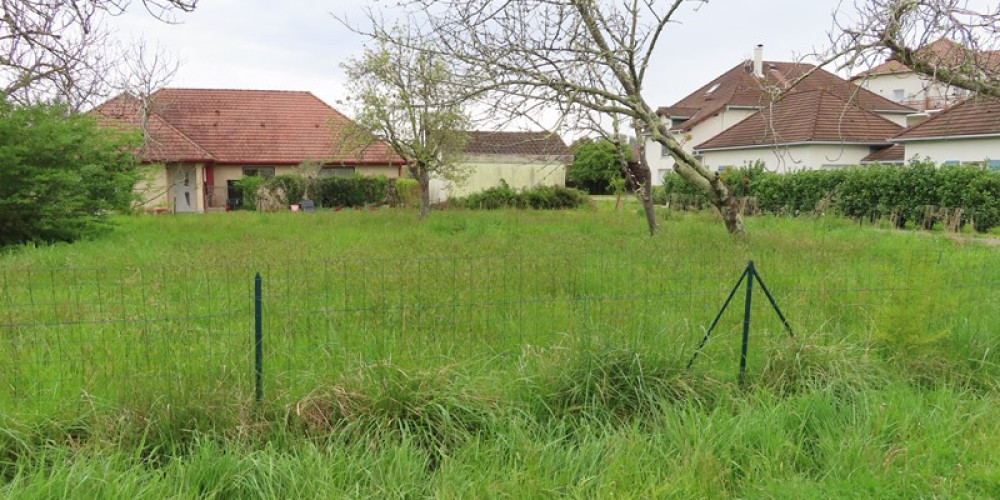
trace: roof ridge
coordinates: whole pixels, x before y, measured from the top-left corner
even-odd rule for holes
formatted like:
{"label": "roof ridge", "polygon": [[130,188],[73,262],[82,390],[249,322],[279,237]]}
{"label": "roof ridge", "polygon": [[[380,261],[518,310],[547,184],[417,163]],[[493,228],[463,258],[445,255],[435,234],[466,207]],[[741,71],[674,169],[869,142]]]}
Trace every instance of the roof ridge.
{"label": "roof ridge", "polygon": [[162,87],[154,92],[154,95],[162,91],[210,91],[233,92],[259,92],[282,93],[312,94],[312,92],[307,90],[270,89],[260,89],[220,88],[198,87]]}

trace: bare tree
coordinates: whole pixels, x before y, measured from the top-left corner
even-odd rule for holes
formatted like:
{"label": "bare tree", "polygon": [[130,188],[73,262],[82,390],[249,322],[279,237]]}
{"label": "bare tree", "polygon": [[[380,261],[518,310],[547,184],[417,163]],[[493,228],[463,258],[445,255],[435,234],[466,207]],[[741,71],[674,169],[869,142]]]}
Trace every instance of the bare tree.
{"label": "bare tree", "polygon": [[352,59],[343,65],[348,75],[348,93],[355,106],[354,121],[356,125],[341,139],[350,147],[364,147],[381,140],[407,162],[409,171],[420,185],[420,220],[426,218],[430,204],[430,181],[432,176],[460,182],[467,172],[459,162],[465,145],[469,120],[458,98],[460,86],[445,58],[435,56],[424,48],[422,39],[408,29],[397,26],[391,29],[378,31],[373,40],[374,45],[359,58]]}
{"label": "bare tree", "polygon": [[[105,52],[108,36],[100,21],[106,16],[121,14],[132,0],[0,0],[4,13],[0,20],[0,91],[7,99],[24,104],[56,98],[65,101],[72,107],[78,108],[88,103],[91,97],[106,84],[104,78],[116,60]],[[141,0],[151,15],[168,22],[173,20],[172,13],[179,11],[192,11],[199,0]]]}
{"label": "bare tree", "polygon": [[833,53],[831,59],[841,58],[840,65],[847,67],[870,67],[885,60],[898,62],[913,71],[950,86],[966,89],[986,97],[1000,98],[1000,6],[995,2],[960,0],[856,0],[852,9],[845,9],[837,16],[837,25],[832,35]]}
{"label": "bare tree", "polygon": [[745,230],[736,201],[716,172],[712,172],[677,142],[644,96],[647,72],[661,37],[684,4],[703,4],[704,0],[473,0],[411,0],[403,3],[421,17],[415,22],[434,38],[433,51],[439,56],[455,62],[464,74],[476,75],[488,85],[477,90],[501,93],[508,100],[527,108],[543,103],[561,103],[562,109],[577,108],[626,120],[651,140],[661,144],[675,160],[675,169],[683,178],[697,187],[720,212],[727,228],[732,234],[743,234]]}
{"label": "bare tree", "polygon": [[158,90],[168,85],[174,78],[180,65],[172,56],[159,46],[150,46],[143,40],[136,40],[122,47],[116,57],[117,62],[107,80],[107,85],[116,93],[125,94],[134,100],[134,108],[128,110],[136,115],[132,117],[123,117],[128,123],[137,123],[143,135],[143,151],[154,146],[149,124],[150,117],[167,103],[154,101],[153,94]]}

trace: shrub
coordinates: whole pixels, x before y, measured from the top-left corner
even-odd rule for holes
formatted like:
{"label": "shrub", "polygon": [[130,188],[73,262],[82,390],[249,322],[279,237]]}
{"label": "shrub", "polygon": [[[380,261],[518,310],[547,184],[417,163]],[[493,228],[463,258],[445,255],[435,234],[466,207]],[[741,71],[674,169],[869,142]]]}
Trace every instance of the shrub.
{"label": "shrub", "polygon": [[411,208],[418,208],[420,199],[420,189],[418,181],[413,179],[398,178],[391,184],[390,191],[393,195],[393,199],[389,204],[395,206],[401,206]]}
{"label": "shrub", "polygon": [[375,205],[382,205],[387,203],[390,182],[385,176],[371,177],[356,175],[352,177],[333,177],[321,178],[316,181],[315,196],[318,205],[325,207],[337,207]]}
{"label": "shrub", "polygon": [[297,203],[303,199],[305,195],[305,180],[302,176],[295,174],[282,174],[267,179],[264,183],[264,189],[269,191],[273,199],[277,201],[282,205],[288,205]]}
{"label": "shrub", "polygon": [[235,186],[242,201],[243,208],[249,210],[256,210],[258,198],[262,188],[267,178],[256,176],[247,176],[239,179],[235,182]]}
{"label": "shrub", "polygon": [[621,163],[621,155],[625,156],[626,161],[631,160],[631,153],[624,145],[622,152],[616,151],[616,145],[607,139],[593,140],[588,139],[576,145],[574,152],[574,159],[567,172],[567,180],[574,186],[586,191],[591,194],[614,194],[614,184],[616,180],[624,181]]}
{"label": "shrub", "polygon": [[529,208],[536,209],[565,209],[581,207],[590,203],[589,197],[583,191],[559,186],[540,186],[530,189],[519,191],[512,188],[505,182],[501,180],[501,185],[462,198],[458,198],[453,201],[455,205],[471,209]]}
{"label": "shrub", "polygon": [[138,136],[109,128],[101,128],[92,116],[71,114],[63,105],[17,106],[0,99],[0,246],[28,243],[70,242],[101,230],[109,223],[106,215],[111,212],[128,212],[136,199],[134,187],[141,178],[133,152],[138,145]]}

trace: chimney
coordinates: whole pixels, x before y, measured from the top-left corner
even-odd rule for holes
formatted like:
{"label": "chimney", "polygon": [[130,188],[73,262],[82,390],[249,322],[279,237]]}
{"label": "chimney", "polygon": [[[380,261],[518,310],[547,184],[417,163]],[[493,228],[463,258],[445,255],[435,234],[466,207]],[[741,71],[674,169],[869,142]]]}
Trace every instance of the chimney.
{"label": "chimney", "polygon": [[753,73],[757,78],[763,78],[764,75],[763,70],[763,44],[758,44],[754,50]]}

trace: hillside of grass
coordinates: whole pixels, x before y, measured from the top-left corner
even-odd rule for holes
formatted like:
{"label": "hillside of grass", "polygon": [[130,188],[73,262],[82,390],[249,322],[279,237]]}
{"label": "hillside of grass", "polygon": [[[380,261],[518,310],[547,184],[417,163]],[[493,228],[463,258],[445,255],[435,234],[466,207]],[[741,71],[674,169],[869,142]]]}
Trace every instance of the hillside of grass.
{"label": "hillside of grass", "polygon": [[[121,218],[114,232],[92,242],[8,250],[0,259],[0,495],[21,498],[341,498],[579,498],[994,497],[1000,495],[995,449],[998,444],[998,253],[991,245],[916,232],[881,230],[834,218],[750,218],[748,238],[734,241],[711,214],[661,214],[661,233],[646,236],[641,213],[626,210],[436,212],[422,225],[409,210]],[[745,292],[742,286],[692,367],[686,365],[750,259],[796,333],[791,339],[756,286],[745,385],[737,378]],[[255,402],[253,368],[253,277],[261,273],[264,335],[263,398]]]}

